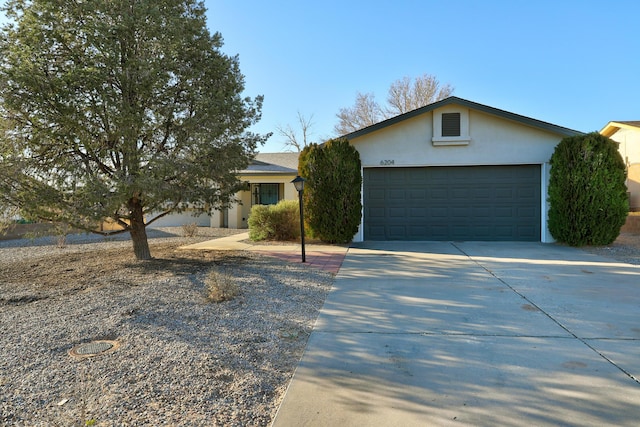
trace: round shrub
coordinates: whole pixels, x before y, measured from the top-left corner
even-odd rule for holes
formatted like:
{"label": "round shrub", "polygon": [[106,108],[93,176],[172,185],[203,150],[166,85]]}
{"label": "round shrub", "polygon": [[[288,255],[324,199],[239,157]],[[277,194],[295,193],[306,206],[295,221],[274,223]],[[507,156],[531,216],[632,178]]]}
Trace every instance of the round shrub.
{"label": "round shrub", "polygon": [[564,138],[557,146],[551,158],[551,166],[549,186],[549,230],[555,239],[573,246],[610,244],[617,238],[628,213],[628,201],[625,182],[626,176],[625,164],[619,152],[617,143],[593,131],[588,134]]}
{"label": "round shrub", "polygon": [[248,218],[249,232],[250,239],[254,241],[267,240],[274,240],[285,241],[297,239],[300,235],[300,227],[299,206],[298,201],[290,200],[283,200],[274,205],[254,205]]}

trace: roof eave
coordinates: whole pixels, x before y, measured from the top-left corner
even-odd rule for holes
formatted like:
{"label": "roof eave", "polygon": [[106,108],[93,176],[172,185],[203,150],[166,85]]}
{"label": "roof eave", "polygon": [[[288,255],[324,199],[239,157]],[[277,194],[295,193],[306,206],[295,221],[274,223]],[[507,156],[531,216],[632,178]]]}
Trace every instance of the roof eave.
{"label": "roof eave", "polygon": [[258,171],[254,171],[248,172],[244,171],[240,171],[237,175],[244,176],[263,176],[267,175],[272,176],[286,176],[297,175],[297,171],[286,172],[282,171],[276,172],[270,172],[266,171],[262,172]]}
{"label": "roof eave", "polygon": [[606,137],[610,137],[615,134],[618,130],[622,129],[626,129],[638,131],[640,130],[640,127],[626,123],[622,122],[611,121],[601,129],[599,133]]}
{"label": "roof eave", "polygon": [[342,136],[350,140],[395,124],[400,122],[451,104],[455,104],[496,116],[532,127],[544,130],[566,136],[574,136],[584,134],[582,132],[513,113],[453,96],[397,116]]}

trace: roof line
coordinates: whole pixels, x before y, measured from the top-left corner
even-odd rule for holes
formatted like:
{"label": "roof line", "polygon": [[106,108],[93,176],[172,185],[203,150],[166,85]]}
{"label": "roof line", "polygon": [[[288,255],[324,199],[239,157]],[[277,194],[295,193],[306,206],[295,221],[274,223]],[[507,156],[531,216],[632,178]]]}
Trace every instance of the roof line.
{"label": "roof line", "polygon": [[342,136],[348,139],[356,138],[395,124],[400,122],[451,104],[456,104],[497,116],[533,127],[557,133],[566,136],[574,136],[584,134],[582,132],[513,113],[503,110],[457,97],[452,96],[408,112],[369,126]]}
{"label": "roof line", "polygon": [[601,129],[599,133],[607,137],[609,137],[616,133],[618,129],[629,129],[634,130],[640,128],[640,121],[611,121]]}

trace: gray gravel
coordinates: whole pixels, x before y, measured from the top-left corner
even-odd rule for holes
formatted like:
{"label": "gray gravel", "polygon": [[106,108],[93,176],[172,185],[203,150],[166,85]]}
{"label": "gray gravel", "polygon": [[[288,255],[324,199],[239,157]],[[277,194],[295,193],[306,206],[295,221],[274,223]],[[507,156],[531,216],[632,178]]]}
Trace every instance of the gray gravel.
{"label": "gray gravel", "polygon": [[[110,271],[102,277],[90,277],[81,289],[47,289],[45,299],[32,298],[33,291],[11,285],[12,277],[0,277],[0,426],[141,426],[265,426],[270,424],[304,349],[305,343],[334,278],[328,273],[247,252],[220,254],[217,269],[233,276],[241,288],[241,295],[232,301],[216,304],[205,300],[204,270],[188,271],[168,277],[161,274],[135,284],[122,271]],[[132,249],[127,234],[105,239],[94,235],[68,236],[65,249],[56,248],[56,238],[0,241],[0,265],[27,259],[36,264],[43,257],[58,253],[72,254],[113,248]],[[640,263],[640,236],[623,235],[612,245],[584,250],[635,264]],[[149,230],[150,241],[192,243],[239,231],[202,228],[198,238],[182,238],[178,229]],[[114,351],[82,360],[68,353],[74,346],[94,340],[113,340],[120,346]]]}
{"label": "gray gravel", "polygon": [[617,261],[636,265],[640,265],[640,235],[628,233],[621,233],[613,244],[602,246],[590,246],[582,247],[581,249],[587,252],[600,256],[606,257]]}
{"label": "gray gravel", "polygon": [[[123,273],[116,271],[92,280],[91,286],[72,292],[50,292],[46,299],[8,298],[26,290],[12,288],[10,277],[0,277],[0,426],[142,426],[264,426],[270,424],[299,360],[320,308],[333,281],[332,274],[248,252],[221,254],[217,269],[233,276],[241,289],[240,297],[217,305],[205,299],[204,270],[168,277],[160,275],[140,283],[131,283]],[[48,240],[0,241],[0,264],[27,258],[37,259],[59,249]],[[94,236],[69,237],[65,254],[117,247],[130,248],[131,243],[123,237],[97,243]],[[82,360],[68,354],[73,347],[94,340],[114,340],[119,347],[113,351]],[[176,230],[165,229],[149,237],[169,241],[194,241],[176,236]]]}

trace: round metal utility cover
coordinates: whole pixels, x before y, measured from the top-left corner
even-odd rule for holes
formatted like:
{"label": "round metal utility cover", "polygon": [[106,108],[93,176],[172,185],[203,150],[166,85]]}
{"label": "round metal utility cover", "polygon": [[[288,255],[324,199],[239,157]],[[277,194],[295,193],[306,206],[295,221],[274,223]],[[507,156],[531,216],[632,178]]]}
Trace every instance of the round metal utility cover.
{"label": "round metal utility cover", "polygon": [[73,356],[80,357],[89,357],[98,355],[107,352],[115,350],[118,346],[117,341],[99,340],[87,343],[81,344],[71,349],[69,353]]}

